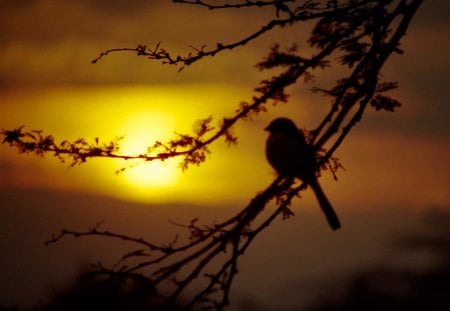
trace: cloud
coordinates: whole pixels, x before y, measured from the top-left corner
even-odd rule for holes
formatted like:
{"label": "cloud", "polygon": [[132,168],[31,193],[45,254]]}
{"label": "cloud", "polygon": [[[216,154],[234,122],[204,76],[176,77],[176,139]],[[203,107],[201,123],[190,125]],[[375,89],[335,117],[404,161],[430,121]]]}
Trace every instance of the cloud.
{"label": "cloud", "polygon": [[[94,67],[88,63],[103,50],[119,47],[134,47],[138,44],[156,45],[160,41],[170,52],[186,54],[193,51],[189,46],[199,47],[206,43],[211,48],[218,42],[230,42],[240,39],[258,29],[273,15],[273,10],[208,10],[198,6],[175,4],[169,1],[81,0],[68,0],[63,2],[57,1],[3,1],[0,25],[3,30],[0,36],[0,83],[5,85],[82,84],[124,84],[199,81],[221,81],[227,83],[257,83],[257,72],[252,66],[265,54],[272,43],[281,41],[283,46],[290,46],[305,28],[299,28],[276,30],[249,45],[236,50],[224,52],[213,59],[207,59],[188,68],[189,73],[177,74],[177,69],[165,67],[130,54],[112,55]],[[399,62],[392,62],[392,70],[402,77],[402,85],[406,85],[411,79],[425,87],[431,79],[422,79],[432,67],[433,76],[446,80],[446,47],[436,34],[444,33],[450,23],[442,17],[448,2],[442,0],[429,6],[426,1],[414,21],[406,39],[407,56],[395,57]],[[413,67],[404,65],[412,62],[417,65]],[[430,58],[429,50],[433,50],[433,58]]]}
{"label": "cloud", "polygon": [[[213,60],[206,60],[189,68],[189,73],[177,74],[178,68],[166,66],[137,57],[131,53],[126,53],[111,55],[95,66],[89,64],[100,52],[110,48],[125,47],[133,48],[138,44],[145,44],[152,47],[162,40],[162,46],[173,53],[186,54],[205,44],[213,47],[218,41],[227,42],[241,38],[259,26],[242,27],[251,23],[240,14],[214,14],[207,10],[189,6],[181,6],[165,1],[138,1],[134,2],[116,1],[110,4],[104,1],[49,1],[42,1],[23,5],[18,9],[12,6],[6,6],[0,25],[4,30],[0,35],[1,48],[0,55],[0,81],[5,85],[109,84],[163,83],[189,81],[221,81],[239,78],[237,82],[242,79],[255,76],[253,65],[257,61],[255,51],[247,49],[242,53],[225,53]],[[250,74],[237,75],[235,73],[247,68]]]}

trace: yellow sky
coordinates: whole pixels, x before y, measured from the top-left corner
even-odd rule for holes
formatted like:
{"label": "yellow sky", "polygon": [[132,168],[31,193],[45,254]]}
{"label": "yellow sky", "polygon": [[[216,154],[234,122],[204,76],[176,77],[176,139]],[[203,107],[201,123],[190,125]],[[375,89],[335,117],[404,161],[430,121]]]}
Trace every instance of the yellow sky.
{"label": "yellow sky", "polygon": [[[173,132],[189,133],[196,120],[212,115],[216,120],[233,115],[240,102],[251,99],[253,86],[271,73],[260,73],[253,67],[275,40],[290,45],[297,28],[282,36],[284,30],[279,30],[239,50],[225,53],[193,65],[178,73],[176,68],[161,65],[130,54],[110,55],[94,66],[89,62],[103,49],[146,43],[151,45],[163,39],[163,46],[180,51],[189,50],[188,44],[196,46],[206,43],[213,47],[216,42],[228,42],[258,28],[273,12],[262,11],[249,19],[244,11],[220,12],[211,15],[207,10],[190,6],[174,6],[163,1],[146,2],[142,10],[137,2],[125,9],[116,1],[105,7],[101,2],[71,1],[64,2],[39,1],[28,4],[3,4],[2,28],[6,29],[0,38],[3,47],[0,53],[0,128],[9,129],[24,125],[29,129],[40,129],[59,140],[98,137],[103,141],[124,135],[123,152],[140,153],[156,139],[170,138]],[[394,57],[385,68],[386,80],[400,80],[400,91],[394,93],[405,105],[395,113],[369,112],[337,153],[348,171],[340,173],[340,182],[335,182],[325,175],[322,182],[333,200],[344,206],[361,206],[366,201],[383,203],[389,201],[412,205],[445,204],[449,201],[449,171],[445,159],[449,157],[446,87],[442,83],[448,73],[448,47],[431,34],[445,26],[444,19],[429,19],[435,7],[427,6],[405,39],[405,55]],[[118,176],[113,172],[130,163],[105,159],[97,159],[71,169],[50,157],[19,156],[5,145],[0,145],[0,186],[42,187],[99,193],[124,199],[147,202],[188,202],[221,205],[247,201],[272,181],[274,175],[264,158],[265,126],[272,118],[283,115],[291,116],[301,126],[314,128],[328,108],[326,98],[311,96],[307,87],[292,88],[293,97],[288,105],[274,108],[254,122],[244,122],[236,127],[240,144],[229,148],[221,140],[212,146],[213,153],[205,164],[182,173],[176,169],[176,161],[139,165]],[[426,58],[425,44],[434,49],[434,60]],[[195,16],[194,22],[186,24],[189,16]],[[167,20],[178,21],[167,28]]]}
{"label": "yellow sky", "polygon": [[[227,147],[223,141],[216,142],[212,148],[213,153],[201,167],[192,167],[184,172],[177,168],[178,160],[174,159],[163,163],[141,163],[119,175],[113,174],[116,170],[134,164],[122,160],[96,159],[70,169],[49,155],[44,158],[27,155],[18,155],[5,145],[0,146],[3,160],[11,164],[11,170],[3,173],[1,185],[42,187],[103,194],[121,199],[144,202],[188,202],[198,204],[214,204],[218,205],[244,203],[272,181],[274,174],[264,158],[264,143],[266,135],[262,128],[272,118],[278,115],[292,115],[299,123],[303,118],[312,123],[317,116],[315,107],[307,104],[301,113],[297,108],[294,112],[286,106],[264,116],[258,121],[245,122],[235,129],[240,138],[237,146]],[[213,112],[217,120],[230,114],[239,100],[248,96],[245,90],[234,87],[202,85],[148,87],[144,86],[41,89],[22,93],[12,92],[3,96],[1,125],[5,128],[15,128],[24,124],[29,129],[42,129],[47,133],[53,134],[58,141],[66,139],[73,140],[82,137],[92,140],[97,136],[104,142],[124,135],[121,144],[123,153],[134,154],[142,152],[157,139],[169,139],[174,132],[189,133],[196,120],[201,117],[206,117]],[[437,137],[433,139],[383,130],[357,129],[337,154],[342,160],[347,170],[339,173],[339,182],[334,181],[326,172],[321,180],[334,203],[345,208],[364,208],[372,206],[373,202],[407,204],[416,208],[431,204],[443,204],[448,202],[448,178],[445,155],[450,155],[450,147],[444,139]],[[390,116],[407,118],[410,113],[406,111]],[[377,113],[371,113],[368,120],[377,119]],[[308,193],[305,198],[309,204],[313,203]]]}
{"label": "yellow sky", "polygon": [[[234,88],[232,94],[223,87],[203,85],[190,85],[185,87],[177,86],[142,87],[78,88],[74,89],[64,88],[31,91],[26,94],[11,93],[4,96],[2,110],[8,118],[1,120],[4,128],[15,128],[25,124],[28,129],[41,129],[45,123],[45,132],[53,134],[57,140],[75,140],[83,136],[92,142],[96,136],[105,142],[123,136],[121,142],[121,154],[134,154],[145,153],[146,147],[151,145],[157,140],[167,140],[174,137],[174,133],[190,133],[193,125],[198,118],[206,118],[212,113],[222,117],[228,108],[231,112],[239,98],[245,94],[240,90]],[[27,156],[21,158],[3,144],[2,149],[6,158],[14,163],[27,162],[39,166],[50,179],[45,185],[56,188],[78,188],[84,191],[93,191],[128,199],[142,201],[180,201],[185,199],[205,202],[212,197],[219,199],[223,194],[221,189],[225,184],[219,180],[212,183],[213,174],[207,172],[215,171],[222,178],[230,171],[230,163],[225,156],[219,165],[218,157],[215,153],[210,157],[214,160],[208,168],[193,168],[184,173],[178,168],[178,159],[155,163],[128,162],[121,160],[97,159],[90,161],[85,165],[68,170],[67,166],[48,156],[44,159]],[[28,174],[22,171],[10,174],[19,175],[12,180],[20,180],[19,185],[23,183],[36,186],[42,183],[42,174]],[[114,175],[117,169],[134,165],[122,174]],[[223,144],[212,150],[234,151]],[[246,157],[241,157],[242,164],[247,162]],[[251,180],[242,178],[247,184],[251,184]]]}
{"label": "yellow sky", "polygon": [[[272,76],[273,72],[259,72],[255,67],[276,41],[285,49],[297,43],[302,54],[311,55],[311,49],[305,41],[309,29],[303,25],[274,31],[243,47],[207,58],[182,70],[127,53],[112,54],[93,65],[90,61],[105,49],[160,44],[174,53],[186,54],[206,44],[208,49],[219,43],[229,43],[257,30],[274,16],[274,10],[211,10],[191,5],[178,5],[169,0],[42,0],[34,1],[0,0],[0,129],[26,128],[40,130],[55,137],[56,141],[99,138],[103,143],[123,135],[121,153],[142,153],[153,141],[171,138],[174,132],[190,134],[196,120],[213,116],[215,126],[222,118],[233,116],[241,101],[250,101],[259,82]],[[304,289],[323,277],[326,289],[335,282],[338,274],[358,269],[378,260],[385,266],[393,263],[384,244],[393,233],[396,237],[417,226],[416,216],[430,207],[450,207],[450,141],[449,104],[450,42],[442,35],[449,33],[448,0],[424,1],[403,41],[404,55],[392,55],[382,71],[382,79],[401,82],[392,95],[404,105],[394,113],[368,110],[335,154],[346,168],[338,173],[338,182],[326,171],[319,181],[342,221],[344,229],[334,233],[327,227],[312,191],[307,190],[291,206],[298,216],[281,223],[278,218],[248,251],[241,262],[232,301],[239,304],[239,294],[274,305],[276,311],[288,300],[301,300]],[[301,127],[314,129],[329,109],[328,99],[310,92],[311,85],[298,84],[288,90],[291,94],[288,104],[274,107],[254,120],[241,122],[233,129],[240,142],[229,148],[222,139],[213,143],[207,162],[183,172],[177,168],[177,159],[151,163],[139,163],[108,159],[92,159],[72,169],[49,154],[44,157],[20,154],[5,144],[0,144],[0,251],[4,264],[0,264],[0,304],[16,304],[35,303],[44,291],[63,284],[78,271],[81,262],[117,258],[119,248],[106,240],[70,240],[44,248],[43,242],[63,228],[82,230],[104,218],[106,230],[142,237],[157,243],[170,243],[176,234],[185,231],[169,222],[187,223],[196,216],[205,224],[229,219],[275,179],[275,173],[266,161],[264,149],[267,133],[263,130],[273,118],[289,116]],[[331,85],[339,72],[333,68],[318,76],[323,85]],[[116,175],[115,170],[134,165],[121,174]],[[408,259],[417,262],[418,254],[415,250]],[[266,274],[261,283],[261,270]]]}

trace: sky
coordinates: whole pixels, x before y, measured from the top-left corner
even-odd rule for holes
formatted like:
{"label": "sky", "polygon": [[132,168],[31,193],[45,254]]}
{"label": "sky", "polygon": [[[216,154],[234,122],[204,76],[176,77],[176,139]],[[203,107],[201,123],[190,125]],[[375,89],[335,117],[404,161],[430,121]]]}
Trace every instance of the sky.
{"label": "sky", "polygon": [[[284,36],[277,30],[240,49],[203,60],[178,74],[178,68],[167,66],[125,53],[108,56],[96,65],[90,63],[101,51],[116,47],[134,47],[138,44],[155,45],[159,42],[170,51],[185,53],[194,47],[239,39],[254,30],[274,13],[263,9],[251,19],[245,18],[248,11],[209,11],[199,7],[173,4],[168,1],[101,1],[2,1],[2,27],[0,59],[0,94],[2,101],[0,122],[3,128],[10,129],[24,125],[29,129],[40,129],[59,140],[98,137],[105,142],[124,135],[123,151],[127,153],[141,152],[156,140],[171,138],[174,132],[189,133],[196,120],[212,116],[217,120],[232,115],[240,102],[251,99],[255,85],[269,73],[259,73],[253,65],[263,57],[273,43],[292,44],[291,35],[296,29]],[[341,183],[324,180],[338,197],[350,197],[346,191],[360,172],[369,177],[357,180],[366,189],[376,187],[367,193],[370,197],[382,193],[421,204],[429,200],[448,202],[448,171],[442,169],[446,157],[438,154],[448,155],[447,61],[448,43],[437,35],[448,27],[444,12],[448,4],[444,1],[423,4],[404,41],[405,56],[393,56],[383,72],[387,79],[398,80],[401,88],[393,94],[404,104],[396,114],[370,111],[337,155],[349,171],[341,172]],[[51,159],[35,159],[25,156],[19,157],[6,146],[2,146],[1,170],[2,184],[27,187],[40,186],[71,190],[90,191],[143,202],[182,201],[205,204],[228,201],[232,192],[233,202],[243,202],[273,179],[274,175],[264,158],[264,126],[277,116],[294,114],[298,125],[311,128],[317,125],[327,106],[324,98],[311,96],[305,87],[299,91],[293,90],[292,102],[302,101],[302,107],[293,109],[289,106],[273,109],[254,122],[246,122],[235,128],[240,140],[237,147],[228,148],[221,142],[216,143],[206,164],[181,174],[176,168],[176,162],[162,164],[140,165],[118,177],[113,172],[129,164],[106,160],[92,161],[83,167],[68,170]],[[245,191],[229,180],[236,174],[241,175]],[[371,182],[386,172],[391,172],[388,183]],[[417,187],[427,194],[424,198],[410,197]],[[392,158],[380,160],[380,155],[392,152]],[[380,162],[376,169],[363,163]],[[391,150],[379,150],[378,141]],[[209,183],[212,173],[218,182]],[[200,13],[203,18],[190,18]],[[111,187],[121,190],[111,193]]]}
{"label": "sky", "polygon": [[[170,1],[36,0],[0,1],[0,129],[12,129],[25,125],[25,129],[38,129],[54,136],[58,140],[99,137],[102,142],[123,136],[122,144],[124,152],[139,153],[156,140],[171,138],[174,132],[189,133],[197,119],[213,116],[216,121],[233,114],[241,101],[250,100],[259,81],[271,75],[254,69],[255,63],[265,56],[275,41],[288,47],[298,38],[306,38],[308,33],[299,27],[289,30],[276,30],[243,47],[201,61],[178,72],[178,68],[160,64],[128,53],[111,54],[94,65],[90,61],[106,49],[120,47],[134,47],[138,44],[154,46],[159,42],[169,51],[185,54],[205,44],[211,48],[218,42],[231,42],[256,30],[272,16],[274,12],[261,9],[257,14],[245,10],[213,11],[198,7],[174,4]],[[423,3],[402,42],[406,54],[393,56],[382,71],[385,79],[399,81],[399,89],[391,93],[404,104],[396,113],[369,111],[336,153],[346,169],[339,172],[337,182],[327,173],[320,180],[337,210],[343,213],[379,213],[394,206],[405,213],[416,213],[433,206],[448,207],[450,202],[450,142],[449,108],[450,94],[448,87],[450,43],[444,36],[450,31],[448,16],[450,5],[446,0],[430,0]],[[150,210],[154,204],[181,204],[213,208],[242,207],[256,194],[272,182],[275,175],[263,156],[266,133],[262,130],[274,117],[290,115],[300,127],[315,128],[328,107],[325,98],[310,95],[306,86],[292,89],[291,102],[302,104],[277,106],[253,121],[246,121],[236,126],[235,133],[239,138],[238,145],[229,147],[222,141],[215,142],[207,162],[182,173],[177,167],[177,161],[137,165],[116,176],[115,171],[131,164],[122,161],[103,159],[92,160],[71,169],[50,156],[19,155],[4,144],[0,145],[0,188],[5,193],[28,193],[37,199],[26,206],[38,210],[49,193],[67,193],[81,202],[87,197],[102,197],[127,204],[147,204]],[[315,200],[307,191],[300,205],[315,208]],[[14,205],[12,200],[2,204],[5,210]],[[3,223],[1,228],[9,228],[10,224]]]}

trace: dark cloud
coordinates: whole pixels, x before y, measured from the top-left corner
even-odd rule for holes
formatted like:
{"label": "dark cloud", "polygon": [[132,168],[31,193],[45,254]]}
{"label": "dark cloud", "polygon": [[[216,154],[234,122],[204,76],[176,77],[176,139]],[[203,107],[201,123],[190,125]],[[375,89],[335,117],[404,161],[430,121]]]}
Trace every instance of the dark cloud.
{"label": "dark cloud", "polygon": [[0,34],[0,41],[3,48],[0,52],[0,81],[3,86],[24,84],[31,85],[83,84],[148,83],[154,82],[163,83],[176,82],[183,78],[191,81],[206,80],[212,82],[236,76],[235,72],[243,68],[242,62],[246,61],[250,70],[257,60],[253,51],[247,50],[246,55],[239,54],[239,62],[235,61],[235,53],[224,53],[220,62],[205,61],[189,68],[191,76],[177,75],[177,68],[160,67],[156,62],[150,62],[129,53],[118,54],[110,56],[96,66],[90,65],[90,61],[102,51],[110,48],[123,47],[134,47],[138,44],[156,45],[161,40],[164,47],[175,53],[188,53],[193,50],[188,46],[214,45],[221,39],[229,41],[240,38],[251,30],[239,30],[239,17],[232,15],[216,15],[207,10],[201,9],[204,18],[199,19],[193,12],[192,6],[178,6],[169,1],[82,1],[42,1],[22,6],[20,10],[10,6],[4,9],[5,18],[0,20],[0,25],[3,30]]}
{"label": "dark cloud", "polygon": [[0,8],[2,13],[0,13],[1,14],[5,14],[9,12],[6,10],[19,9],[23,9],[32,6],[37,2],[40,0],[17,0],[13,1],[7,0],[0,0]]}
{"label": "dark cloud", "polygon": [[448,28],[449,23],[450,7],[450,2],[447,0],[435,0],[431,1],[423,1],[422,5],[417,14],[417,22],[424,24],[445,24]]}
{"label": "dark cloud", "polygon": [[[239,39],[257,29],[263,24],[268,15],[261,11],[238,10],[212,11],[190,5],[182,5],[164,0],[153,1],[138,0],[134,1],[118,0],[110,1],[104,0],[30,1],[9,1],[1,0],[0,39],[3,49],[0,53],[0,73],[3,81],[9,81],[8,76],[12,71],[20,83],[20,75],[25,82],[31,83],[29,71],[34,72],[33,60],[40,63],[49,62],[48,68],[42,68],[41,74],[53,79],[62,74],[54,72],[56,66],[49,65],[63,59],[73,63],[81,59],[76,57],[83,54],[83,59],[95,57],[97,53],[108,48],[128,46],[132,47],[138,44],[156,44],[159,40],[170,50],[188,52],[188,46],[214,45],[218,42],[228,42]],[[449,5],[448,1],[440,0],[431,2],[425,1],[414,21],[409,35],[417,38],[418,31],[425,31],[426,35],[420,45],[425,46],[430,44],[426,41],[434,40],[436,30],[446,33],[449,23],[444,17]],[[242,66],[242,51],[254,57],[249,66],[253,65],[264,53],[273,41],[286,41],[287,45],[292,44],[291,33],[284,30],[273,36],[266,36],[251,45],[252,51],[245,48],[238,51],[233,51],[229,54],[239,54]],[[139,72],[138,66],[130,67],[130,62],[121,57],[122,67],[117,63],[115,70],[124,68],[132,72]],[[234,66],[237,60],[233,58],[234,62],[224,57],[220,56],[222,63],[227,61],[227,65]],[[81,72],[74,76],[83,76],[89,84],[91,75]],[[71,72],[66,71],[67,79],[64,83],[70,82]],[[438,59],[423,60],[430,62],[445,61]],[[46,81],[45,77],[40,76],[37,81]],[[105,83],[110,83],[110,78],[105,77]],[[77,71],[77,66],[68,69]],[[118,72],[117,79],[123,76]],[[137,77],[149,76],[137,74]],[[114,61],[111,56],[108,61]]]}
{"label": "dark cloud", "polygon": [[120,0],[94,0],[90,1],[88,0],[84,0],[79,2],[84,2],[96,10],[114,14],[121,15],[128,13],[135,13],[141,10],[151,9],[160,6],[164,5],[172,1],[156,0]]}

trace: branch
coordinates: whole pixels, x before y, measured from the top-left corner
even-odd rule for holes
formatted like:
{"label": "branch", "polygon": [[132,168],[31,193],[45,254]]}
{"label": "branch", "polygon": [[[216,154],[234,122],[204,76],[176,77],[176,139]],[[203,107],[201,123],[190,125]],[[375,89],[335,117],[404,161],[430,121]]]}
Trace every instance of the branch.
{"label": "branch", "polygon": [[[290,14],[288,18],[280,19],[273,19],[256,31],[242,39],[228,44],[216,43],[216,47],[205,51],[206,45],[204,45],[200,48],[194,48],[195,52],[184,56],[180,55],[174,56],[171,53],[161,46],[161,42],[158,42],[154,48],[150,48],[145,45],[139,45],[135,48],[117,48],[109,49],[103,52],[91,62],[95,64],[104,57],[114,52],[134,52],[139,56],[145,56],[152,60],[160,60],[163,64],[178,65],[182,65],[179,70],[183,70],[185,66],[190,65],[206,57],[213,57],[217,54],[225,50],[231,50],[245,45],[261,36],[276,27],[283,27],[293,25],[294,23],[332,16],[338,14],[346,14],[350,11],[372,1],[366,0],[345,5],[334,7],[327,6],[323,8],[318,8],[317,5],[311,5],[311,1],[307,1],[296,9],[296,13]],[[184,1],[179,2],[201,5],[206,5],[200,1],[193,2]]]}
{"label": "branch", "polygon": [[[316,150],[325,144],[337,132],[345,118],[354,106],[359,104],[359,107],[353,115],[347,125],[342,128],[342,132],[335,141],[324,157],[325,160],[330,158],[340,145],[353,127],[360,121],[367,106],[370,102],[374,107],[374,102],[381,93],[393,89],[397,87],[397,83],[378,83],[378,76],[381,69],[389,55],[399,50],[400,41],[420,4],[424,1],[416,0],[407,5],[405,1],[401,1],[393,12],[389,16],[387,24],[380,25],[380,32],[383,28],[383,33],[378,33],[374,34],[372,47],[361,60],[356,68],[348,79],[344,79],[338,87],[330,91],[324,91],[328,95],[335,96],[335,100],[330,111],[319,126],[314,132],[316,139],[326,123],[333,120],[328,129],[315,144]],[[377,41],[387,37],[391,29],[389,27],[399,15],[402,16],[401,20],[391,38],[386,43]],[[393,108],[401,104],[392,99],[388,99],[383,106],[378,106],[376,110],[383,109],[393,111]],[[333,115],[341,109],[337,117],[333,119]]]}
{"label": "branch", "polygon": [[211,10],[216,9],[225,9],[234,8],[238,9],[240,8],[257,7],[274,6],[278,6],[287,3],[293,3],[297,0],[285,0],[265,1],[255,0],[257,1],[246,0],[245,2],[233,4],[227,3],[220,5],[214,4],[210,4],[206,2],[199,0],[171,0],[175,3],[196,5],[205,7]]}
{"label": "branch", "polygon": [[[256,196],[242,212],[222,223],[211,227],[207,230],[205,235],[196,235],[191,242],[181,246],[172,245],[168,246],[159,246],[139,238],[134,238],[126,235],[97,230],[101,223],[86,231],[79,232],[70,230],[63,230],[58,236],[53,236],[46,244],[50,244],[58,241],[64,236],[69,235],[76,238],[90,236],[102,236],[137,243],[148,248],[150,252],[147,257],[156,252],[161,253],[152,260],[134,265],[129,265],[125,263],[133,258],[142,256],[142,251],[129,252],[120,259],[121,266],[115,265],[112,270],[101,266],[101,272],[109,274],[134,275],[144,268],[157,267],[151,275],[150,282],[155,286],[172,278],[180,269],[190,263],[196,262],[188,274],[181,280],[176,282],[173,292],[168,297],[168,301],[173,302],[185,289],[206,268],[219,253],[224,253],[230,244],[232,250],[223,266],[215,274],[206,274],[210,281],[203,291],[194,297],[190,304],[194,305],[208,293],[217,286],[225,288],[224,294],[217,304],[224,306],[228,303],[228,293],[234,276],[237,272],[237,260],[245,251],[251,242],[262,229],[270,224],[280,212],[288,206],[291,200],[305,185],[289,192],[276,212],[254,231],[250,231],[251,224],[273,198],[280,197],[290,189],[293,180],[282,180],[278,177],[266,190]],[[176,254],[185,252],[186,256],[174,262],[170,263]],[[225,284],[219,280],[228,272]]]}
{"label": "branch", "polygon": [[[226,49],[232,49],[245,45],[276,27],[288,27],[300,21],[318,20],[307,43],[318,51],[308,58],[299,54],[296,45],[284,52],[275,44],[267,57],[256,65],[259,70],[277,69],[279,73],[261,82],[255,89],[256,95],[248,102],[242,102],[231,117],[222,119],[218,126],[212,126],[212,116],[198,121],[193,134],[176,134],[175,138],[166,142],[155,142],[146,153],[137,155],[120,155],[119,140],[101,144],[97,137],[92,144],[81,138],[73,142],[64,141],[57,144],[52,135],[45,135],[40,131],[25,131],[23,127],[0,132],[4,143],[16,148],[21,153],[34,153],[41,156],[49,152],[62,160],[71,159],[71,165],[80,164],[94,157],[116,158],[147,161],[162,160],[173,157],[180,157],[182,168],[205,161],[210,145],[223,136],[228,144],[236,143],[237,139],[231,132],[235,124],[241,120],[251,119],[266,111],[270,104],[287,103],[289,96],[286,89],[303,77],[305,81],[315,83],[313,90],[331,98],[330,109],[316,129],[310,132],[309,142],[316,151],[318,172],[322,169],[329,169],[336,179],[336,170],[342,167],[338,159],[333,156],[351,131],[361,119],[368,106],[372,106],[376,110],[394,111],[401,103],[383,94],[397,87],[397,82],[380,81],[380,72],[388,57],[395,53],[401,53],[400,42],[422,0],[392,0],[304,1],[297,8],[293,5],[297,1],[268,1],[246,0],[233,4],[210,4],[205,0],[180,0],[175,2],[215,9],[272,6],[276,8],[277,17],[243,39],[229,44],[218,43],[215,48],[206,51],[206,45],[185,56],[173,56],[158,44],[153,48],[140,45],[136,48],[111,49],[101,53],[93,62],[113,52],[132,52],[173,65],[189,65],[207,56],[213,56]],[[164,297],[169,304],[175,301],[202,275],[208,280],[186,306],[190,309],[202,304],[220,310],[228,306],[230,289],[238,271],[238,259],[244,254],[255,238],[278,217],[287,218],[295,214],[290,208],[291,202],[306,188],[306,184],[296,184],[296,180],[284,179],[279,177],[263,191],[255,196],[242,211],[222,222],[211,225],[198,225],[198,220],[194,219],[187,225],[175,224],[189,233],[187,241],[180,242],[177,235],[169,245],[159,245],[142,239],[98,229],[100,223],[86,231],[64,230],[45,243],[54,243],[66,236],[78,237],[102,236],[136,244],[142,248],[128,252],[111,268],[98,267],[98,271],[107,275],[130,277],[143,274],[155,288],[164,288],[169,293]],[[327,89],[316,84],[312,71],[328,68],[334,64],[343,73],[334,86]],[[273,199],[276,206],[274,211],[267,210],[268,216],[262,213]],[[222,261],[218,267],[214,265],[219,257]],[[285,18],[279,18],[280,11]]]}
{"label": "branch", "polygon": [[102,236],[122,240],[126,242],[131,242],[139,244],[146,247],[151,251],[159,251],[164,253],[168,253],[172,252],[172,246],[157,246],[156,244],[150,243],[146,241],[142,238],[138,238],[132,237],[126,235],[114,233],[107,230],[104,231],[98,230],[99,226],[104,222],[99,222],[93,227],[86,231],[82,232],[64,229],[57,235],[52,235],[51,239],[47,240],[45,243],[46,246],[60,241],[63,237],[68,236],[72,236],[76,238],[80,237],[91,236]]}
{"label": "branch", "polygon": [[[207,137],[215,128],[210,125],[212,121],[211,117],[198,121],[195,135],[177,134],[178,138],[173,139],[164,143],[157,141],[153,146],[149,147],[147,154],[129,155],[120,153],[120,141],[122,137],[110,142],[102,144],[97,137],[92,144],[83,139],[79,139],[73,142],[65,141],[57,143],[52,135],[45,135],[40,131],[25,131],[23,126],[13,130],[1,130],[0,135],[4,137],[3,142],[18,149],[19,153],[34,153],[42,156],[47,153],[51,153],[63,162],[70,158],[70,166],[81,164],[92,158],[111,158],[127,160],[140,160],[144,161],[165,160],[169,158],[182,157],[181,167],[185,169],[192,164],[198,165],[206,160],[206,156],[209,152],[208,146],[223,136],[228,143],[235,144],[237,140],[231,133],[231,129],[239,120],[253,117],[266,110],[265,106],[269,101],[275,105],[279,102],[285,102],[289,99],[285,93],[285,89],[296,82],[298,78],[310,69],[323,66],[322,61],[335,49],[335,43],[332,43],[310,59],[302,58],[300,63],[283,64],[289,67],[276,77],[261,82],[260,86],[254,90],[261,95],[252,97],[253,103],[242,102],[235,115],[229,118],[224,118],[219,127],[211,136]],[[260,63],[259,67],[264,67],[264,63]],[[273,53],[278,53],[274,48]]]}

